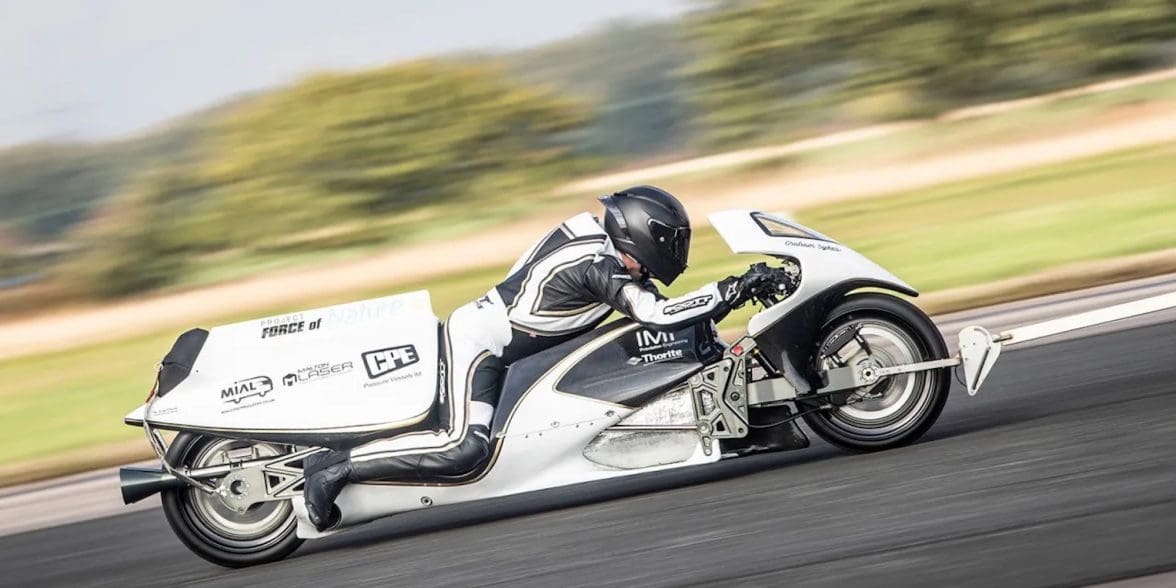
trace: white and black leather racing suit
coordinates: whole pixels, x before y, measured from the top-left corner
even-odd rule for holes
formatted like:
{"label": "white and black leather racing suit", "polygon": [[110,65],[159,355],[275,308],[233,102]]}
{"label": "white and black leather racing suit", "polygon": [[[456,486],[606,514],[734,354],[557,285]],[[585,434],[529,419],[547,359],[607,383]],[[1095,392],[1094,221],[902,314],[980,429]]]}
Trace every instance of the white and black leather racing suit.
{"label": "white and black leather racing suit", "polygon": [[459,476],[475,469],[489,457],[489,433],[505,368],[513,362],[583,334],[599,325],[614,309],[653,330],[670,330],[701,321],[722,319],[731,309],[715,282],[677,298],[664,298],[648,280],[635,280],[626,269],[606,232],[592,215],[585,212],[566,221],[535,244],[513,265],[506,278],[482,297],[455,310],[444,325],[450,369],[448,394],[451,425],[446,433],[421,433],[433,438],[413,440],[413,449],[405,449],[405,436],[373,442],[351,450],[351,481],[390,479],[407,481]]}

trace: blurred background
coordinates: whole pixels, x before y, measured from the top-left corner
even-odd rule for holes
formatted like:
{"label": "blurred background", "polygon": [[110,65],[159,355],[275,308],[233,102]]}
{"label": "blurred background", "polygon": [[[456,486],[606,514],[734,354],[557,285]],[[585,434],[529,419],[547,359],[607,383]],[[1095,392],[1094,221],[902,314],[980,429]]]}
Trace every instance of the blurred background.
{"label": "blurred background", "polygon": [[[531,0],[348,3],[340,8],[309,2],[80,2],[0,3],[0,463],[0,485],[126,461],[148,453],[138,431],[120,423],[150,388],[154,366],[181,330],[427,287],[441,316],[495,284],[518,254],[566,216],[597,207],[594,197],[636,183],[657,183],[682,196],[698,226],[690,270],[673,292],[737,272],[751,260],[732,256],[705,223],[707,211],[748,206],[787,214],[857,249],[929,294],[920,304],[939,312],[1176,270],[1176,5],[1169,0],[889,0],[667,0],[560,3]],[[743,313],[723,325],[742,327]]]}

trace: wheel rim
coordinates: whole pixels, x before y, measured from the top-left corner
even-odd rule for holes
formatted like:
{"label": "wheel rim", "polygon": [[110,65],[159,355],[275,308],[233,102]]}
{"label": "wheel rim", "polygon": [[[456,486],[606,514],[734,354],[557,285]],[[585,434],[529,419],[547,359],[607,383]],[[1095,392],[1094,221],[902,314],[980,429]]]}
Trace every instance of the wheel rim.
{"label": "wheel rim", "polygon": [[[855,438],[889,438],[916,425],[931,402],[935,385],[935,376],[926,372],[891,375],[883,378],[873,385],[856,389],[850,395],[848,404],[823,414],[830,425]],[[918,343],[904,328],[888,321],[873,318],[854,320],[826,336],[821,345],[822,369],[830,369],[846,366],[860,368],[873,366],[878,368],[923,361],[923,353]],[[831,344],[847,329],[857,329],[857,335],[840,349],[830,349]]]}
{"label": "wheel rim", "polygon": [[[296,524],[291,503],[287,500],[256,503],[242,513],[227,506],[219,496],[210,495],[194,488],[186,489],[185,510],[195,529],[208,540],[229,551],[250,552],[265,549],[286,535],[291,527]],[[216,439],[199,448],[190,463],[192,467],[206,467],[229,463],[229,453],[251,448],[254,458],[258,458],[281,455],[286,452],[280,447],[268,444],[260,444],[228,439]],[[212,479],[211,484],[216,485],[220,483],[220,479]],[[240,490],[265,491],[262,489],[247,489]]]}

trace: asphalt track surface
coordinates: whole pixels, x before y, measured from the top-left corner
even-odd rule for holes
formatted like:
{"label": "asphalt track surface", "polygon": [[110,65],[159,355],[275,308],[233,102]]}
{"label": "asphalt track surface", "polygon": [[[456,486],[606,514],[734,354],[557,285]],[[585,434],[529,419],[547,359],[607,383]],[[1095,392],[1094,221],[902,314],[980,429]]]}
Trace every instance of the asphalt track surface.
{"label": "asphalt track surface", "polygon": [[304,546],[285,562],[242,570],[226,570],[197,559],[175,539],[158,509],[154,509],[0,537],[0,586],[76,586],[462,586],[755,585],[856,586],[1032,586],[1083,585],[1176,570],[1176,322],[1155,322],[1125,330],[1005,352],[983,392],[970,398],[957,385],[938,424],[916,445],[875,454],[850,455],[815,440],[810,449],[722,462],[703,468],[400,515]]}

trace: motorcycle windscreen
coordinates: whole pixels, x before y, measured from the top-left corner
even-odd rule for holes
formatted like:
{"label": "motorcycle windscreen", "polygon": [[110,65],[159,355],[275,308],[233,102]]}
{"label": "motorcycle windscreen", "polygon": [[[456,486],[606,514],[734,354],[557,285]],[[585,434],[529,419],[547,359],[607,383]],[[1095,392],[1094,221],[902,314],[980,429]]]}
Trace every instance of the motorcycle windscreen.
{"label": "motorcycle windscreen", "polygon": [[422,291],[281,315],[211,328],[185,379],[155,401],[145,419],[152,424],[167,428],[237,431],[356,432],[388,430],[412,426],[426,418],[437,399],[438,320],[433,313],[427,291]]}

